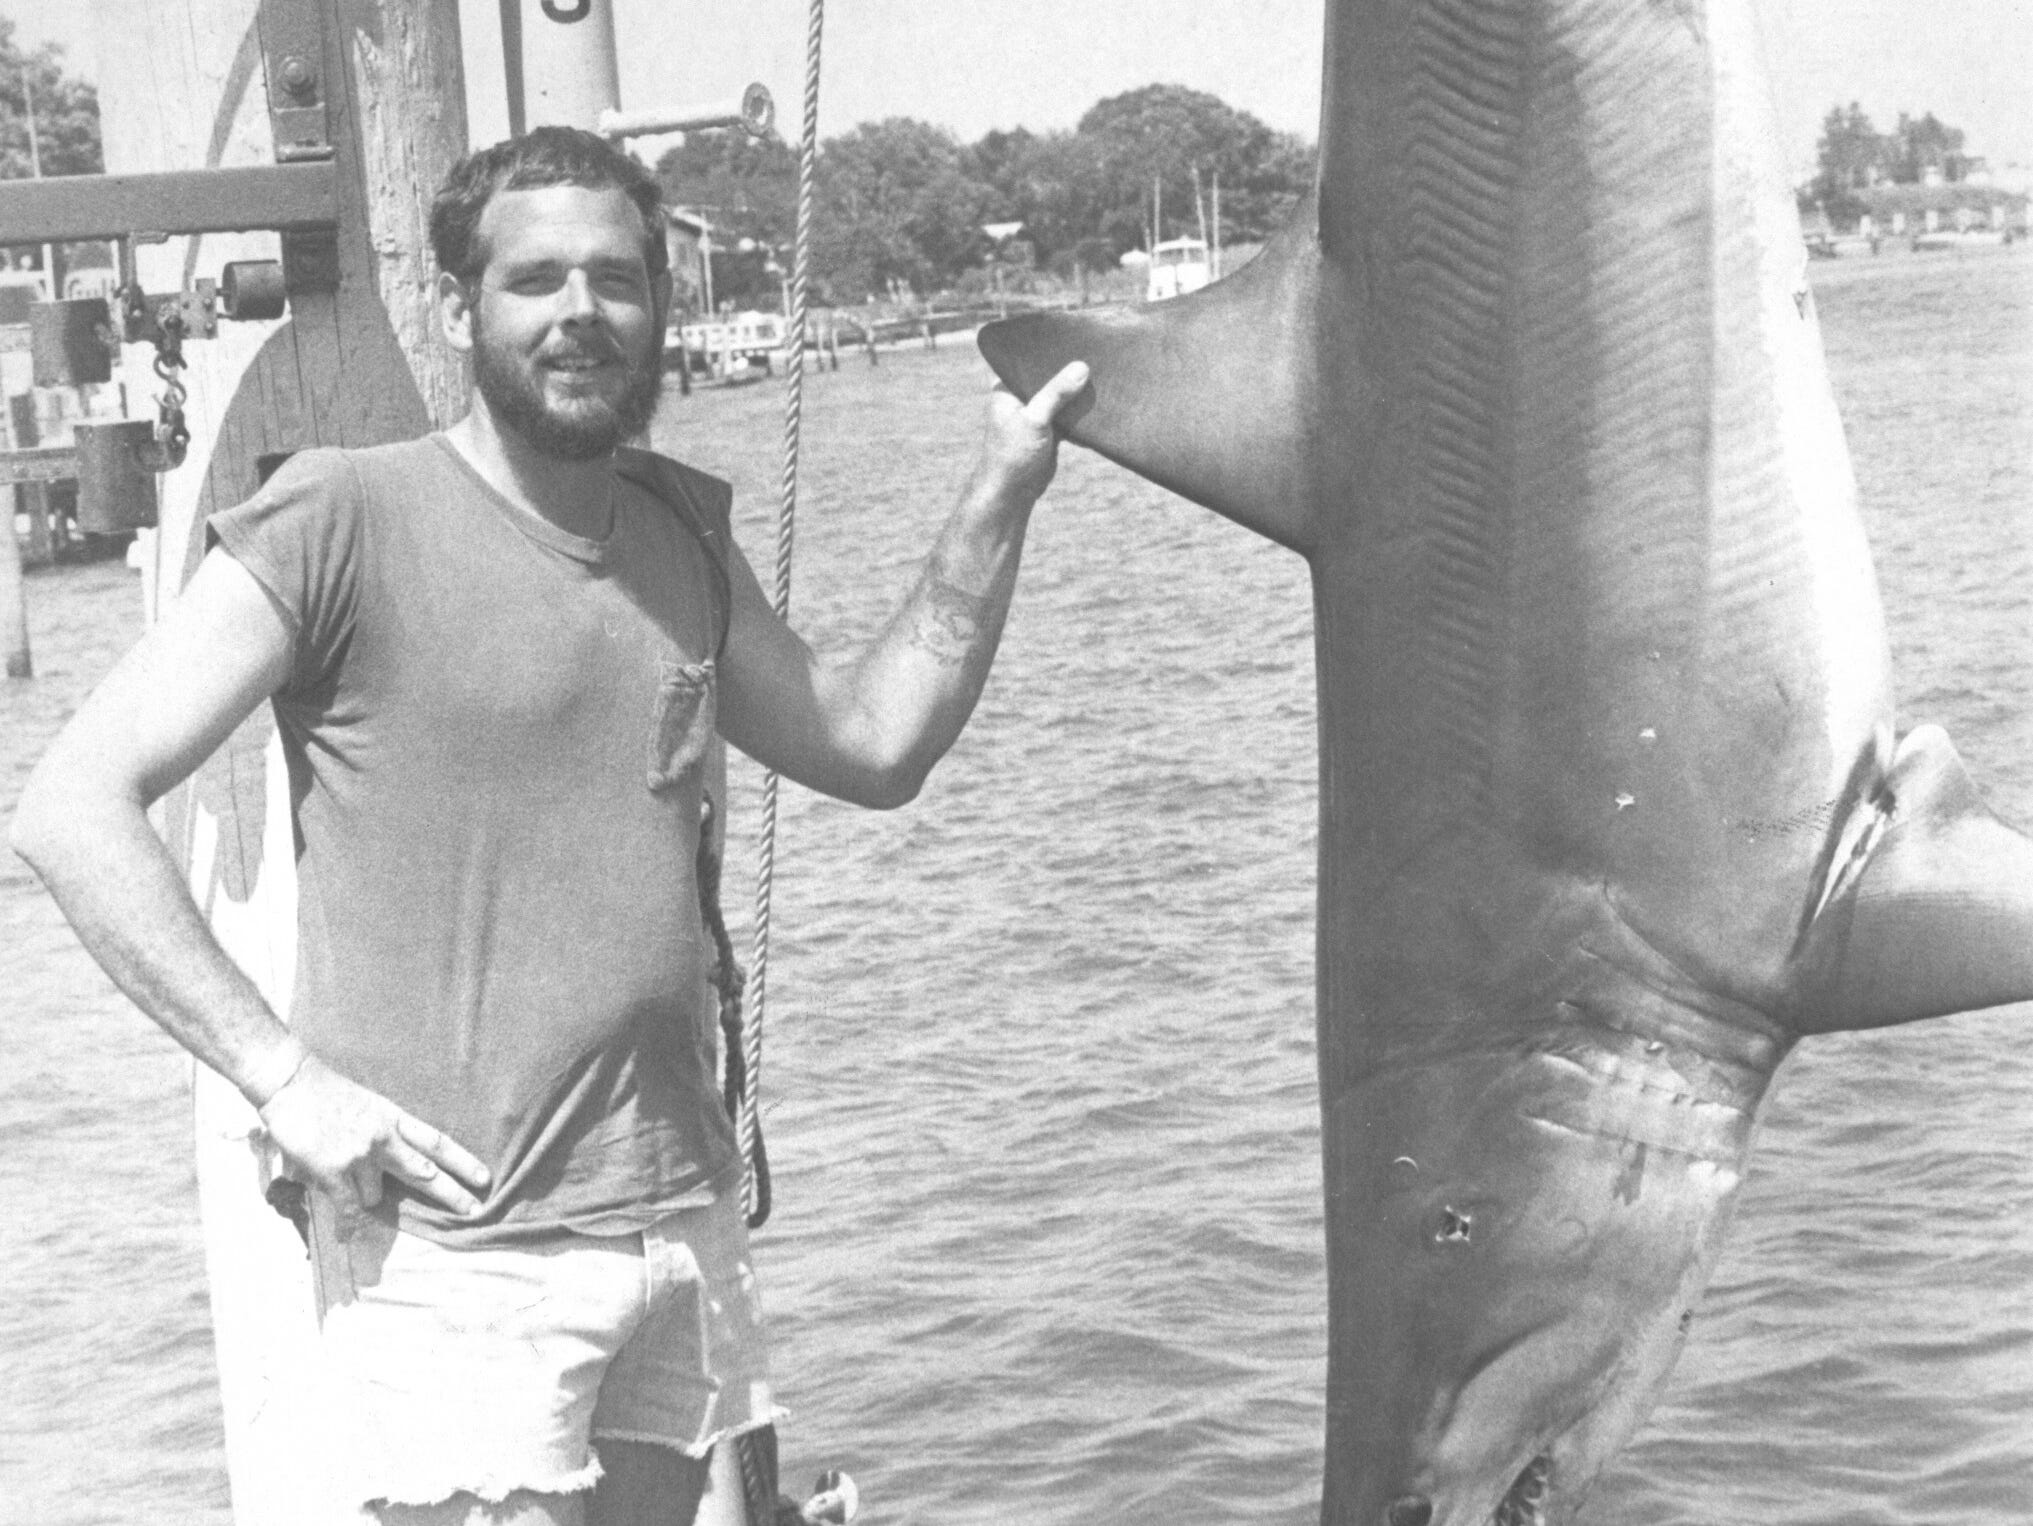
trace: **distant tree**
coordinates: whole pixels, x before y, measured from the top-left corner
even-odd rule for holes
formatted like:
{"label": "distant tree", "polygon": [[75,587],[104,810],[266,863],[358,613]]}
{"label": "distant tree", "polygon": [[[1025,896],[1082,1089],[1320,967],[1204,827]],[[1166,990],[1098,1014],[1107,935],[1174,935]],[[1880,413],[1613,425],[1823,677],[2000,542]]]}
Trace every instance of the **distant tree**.
{"label": "distant tree", "polygon": [[1915,183],[1924,179],[1929,171],[1938,171],[1946,180],[1962,179],[1964,131],[1944,125],[1931,111],[1916,119],[1902,112],[1887,145],[1893,179],[1905,183]]}
{"label": "distant tree", "polygon": [[0,179],[28,177],[32,172],[27,102],[32,92],[41,172],[48,177],[103,172],[103,160],[96,88],[63,72],[63,48],[53,43],[27,53],[16,43],[13,22],[0,15]]}
{"label": "distant tree", "polygon": [[[1275,133],[1256,117],[1235,110],[1211,94],[1176,85],[1151,85],[1100,101],[1081,118],[1075,134],[1092,146],[1084,161],[1093,168],[1096,182],[1084,188],[1094,219],[1086,231],[1109,238],[1119,253],[1142,243],[1152,231],[1159,239],[1198,229],[1202,210],[1208,211],[1213,178],[1218,172],[1222,185],[1223,238],[1261,238],[1278,224],[1312,179],[1311,153],[1295,139]],[[1151,230],[1153,187],[1159,188],[1164,226]]]}
{"label": "distant tree", "polygon": [[[1063,273],[1112,267],[1121,253],[1146,242],[1153,184],[1163,186],[1164,237],[1199,229],[1215,212],[1214,183],[1219,180],[1220,237],[1229,242],[1260,239],[1281,224],[1314,180],[1312,146],[1206,94],[1179,86],[1155,85],[1098,102],[1072,131],[997,130],[964,147],[945,130],[904,117],[863,124],[821,146],[817,180],[813,273],[821,296],[843,301],[904,287],[920,293],[1004,276],[1037,265]],[[718,243],[746,237],[788,259],[794,209],[794,161],[788,148],[713,135],[697,135],[659,161],[658,172],[673,205],[695,207],[715,223]],[[992,251],[984,224],[1021,222],[1017,238]],[[729,289],[715,260],[716,288]]]}
{"label": "distant tree", "polygon": [[1808,200],[1819,203],[1828,216],[1839,225],[1853,223],[1864,207],[1856,193],[1881,178],[1888,178],[1889,145],[1857,103],[1853,102],[1846,108],[1835,105],[1825,116],[1818,145],[1818,173],[1810,184]]}
{"label": "distant tree", "polygon": [[1318,157],[1315,145],[1296,133],[1276,132],[1264,156],[1246,176],[1237,194],[1232,198],[1226,181],[1223,186],[1223,219],[1227,237],[1258,239],[1278,230],[1292,216],[1295,205],[1313,190],[1316,182]]}
{"label": "distant tree", "polygon": [[[978,180],[992,187],[1001,195],[1008,197],[1029,163],[1035,158],[1042,139],[1028,129],[1021,126],[1011,130],[992,130],[963,151],[968,171]],[[1013,209],[1005,204],[996,208],[999,213]]]}
{"label": "distant tree", "polygon": [[[0,15],[0,179],[27,178],[33,173],[27,105],[33,101],[36,153],[44,176],[63,176],[103,172],[103,157],[96,90],[92,85],[63,72],[63,48],[51,43],[29,52],[18,46],[13,21]],[[105,259],[103,245],[63,245],[59,268]]]}
{"label": "distant tree", "polygon": [[913,119],[895,118],[863,124],[823,145],[817,165],[813,271],[827,294],[840,301],[904,287],[920,293],[941,289],[981,262],[989,247],[981,225],[993,219],[997,194],[971,174],[971,162],[951,132]]}
{"label": "distant tree", "polygon": [[1932,170],[1951,182],[1963,179],[1971,160],[1964,152],[1965,133],[1940,121],[1931,111],[1917,118],[1902,112],[1892,133],[1880,133],[1856,102],[1831,108],[1824,118],[1818,145],[1818,170],[1800,195],[1803,211],[1817,204],[1837,226],[1852,223],[1866,209],[1859,193],[1877,182],[1918,183]]}
{"label": "distant tree", "polygon": [[797,164],[795,151],[778,137],[757,139],[736,131],[693,132],[659,159],[655,172],[669,207],[699,214],[711,227],[715,300],[746,307],[771,305],[776,301],[781,269],[788,266],[790,245],[795,231]]}
{"label": "distant tree", "polygon": [[[1022,128],[1007,132],[991,132],[968,150],[971,174],[994,193],[993,208],[995,219],[1022,221],[1039,263],[1070,271],[1081,257],[1077,252],[1091,239],[1100,205],[1097,192],[1102,180],[1099,142],[1067,131],[1036,135]],[[1113,248],[1084,251],[1090,269],[1113,264]]]}

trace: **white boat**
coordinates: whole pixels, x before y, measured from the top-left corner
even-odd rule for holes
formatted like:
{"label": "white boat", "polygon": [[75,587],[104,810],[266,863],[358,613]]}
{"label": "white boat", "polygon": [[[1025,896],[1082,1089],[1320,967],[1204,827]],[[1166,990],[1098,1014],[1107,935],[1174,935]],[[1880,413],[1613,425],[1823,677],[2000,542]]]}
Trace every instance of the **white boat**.
{"label": "white boat", "polygon": [[1157,243],[1151,252],[1147,269],[1146,300],[1155,301],[1176,297],[1205,287],[1212,276],[1207,243],[1196,237],[1182,237]]}
{"label": "white boat", "polygon": [[674,364],[681,353],[694,371],[708,371],[723,375],[759,364],[768,370],[786,342],[787,321],[778,313],[751,311],[732,314],[726,318],[685,324],[666,335],[666,352]]}

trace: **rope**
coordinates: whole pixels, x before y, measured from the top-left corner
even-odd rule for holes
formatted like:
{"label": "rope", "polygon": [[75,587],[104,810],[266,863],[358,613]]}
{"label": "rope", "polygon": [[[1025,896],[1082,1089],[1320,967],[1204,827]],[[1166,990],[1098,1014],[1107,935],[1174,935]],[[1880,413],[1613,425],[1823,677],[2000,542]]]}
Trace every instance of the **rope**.
{"label": "rope", "polygon": [[742,1479],[746,1520],[753,1526],[770,1526],[777,1514],[778,1482],[774,1448],[763,1443],[763,1435],[773,1433],[773,1428],[742,1433],[737,1439],[737,1458]]}
{"label": "rope", "polygon": [[[790,353],[788,358],[783,473],[774,577],[774,607],[780,619],[788,615],[801,427],[811,238],[813,218],[823,0],[810,0],[791,290]],[[751,1227],[758,1227],[768,1211],[762,1203],[756,1164],[760,1137],[759,1096],[780,779],[773,769],[765,776],[757,869],[754,941],[750,969],[751,1004],[744,1032],[744,1073],[739,1128],[743,1156],[750,1164],[744,1201]]]}

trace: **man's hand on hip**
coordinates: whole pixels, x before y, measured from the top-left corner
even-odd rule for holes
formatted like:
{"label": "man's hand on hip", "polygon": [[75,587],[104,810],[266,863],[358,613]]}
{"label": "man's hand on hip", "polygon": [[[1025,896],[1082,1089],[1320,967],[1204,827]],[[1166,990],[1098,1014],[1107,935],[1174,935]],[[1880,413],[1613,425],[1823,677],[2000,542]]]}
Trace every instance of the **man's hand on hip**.
{"label": "man's hand on hip", "polygon": [[481,1206],[475,1193],[488,1191],[492,1177],[485,1164],[442,1132],[308,1056],[301,1065],[260,1109],[261,1120],[282,1154],[291,1176],[326,1194],[333,1207],[340,1239],[350,1238],[367,1212],[381,1201],[385,1174],[458,1214],[469,1214]]}

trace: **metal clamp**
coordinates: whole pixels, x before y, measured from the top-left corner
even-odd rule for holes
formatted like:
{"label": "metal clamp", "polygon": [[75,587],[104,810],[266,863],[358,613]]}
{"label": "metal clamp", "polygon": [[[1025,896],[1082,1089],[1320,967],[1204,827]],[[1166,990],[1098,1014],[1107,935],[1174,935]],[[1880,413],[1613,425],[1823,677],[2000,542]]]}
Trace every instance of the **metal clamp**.
{"label": "metal clamp", "polygon": [[148,293],[142,290],[136,271],[135,245],[163,241],[167,235],[138,233],[117,239],[121,335],[126,343],[150,343],[161,346],[168,331],[175,330],[179,345],[184,338],[216,338],[218,311],[216,283],[210,278],[198,279],[190,290],[171,293]]}
{"label": "metal clamp", "polygon": [[324,36],[320,5],[313,0],[261,0],[257,17],[275,156],[279,163],[305,163],[332,159],[334,153],[322,80]]}

